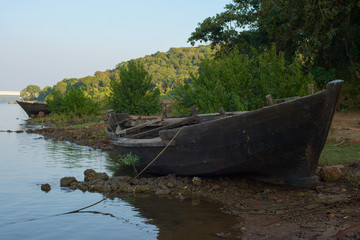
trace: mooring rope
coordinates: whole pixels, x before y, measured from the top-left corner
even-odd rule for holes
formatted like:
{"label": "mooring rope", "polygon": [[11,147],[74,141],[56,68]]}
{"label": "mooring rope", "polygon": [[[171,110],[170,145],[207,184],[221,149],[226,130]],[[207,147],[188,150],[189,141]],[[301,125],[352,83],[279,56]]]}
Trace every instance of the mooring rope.
{"label": "mooring rope", "polygon": [[163,149],[147,166],[140,172],[134,177],[129,180],[129,184],[130,183],[139,176],[151,165],[158,159],[161,155],[169,146],[172,142],[178,135],[180,132],[184,127],[183,125],[177,132],[174,136]]}
{"label": "mooring rope", "polygon": [[[173,137],[162,150],[145,168],[134,177],[129,180],[128,183],[130,183],[135,179],[138,177],[151,165],[161,156],[170,145],[184,127],[183,125],[176,133]],[[59,215],[63,215],[67,214],[76,213],[96,205],[104,201],[108,198],[108,194],[107,196],[103,197],[103,199],[98,201],[98,202],[92,204],[82,208],[72,211],[61,214],[57,214]],[[113,194],[119,192],[119,190],[116,191],[111,194]]]}
{"label": "mooring rope", "polygon": [[[94,206],[106,200],[110,194],[110,193],[108,195],[104,197],[100,200],[92,204],[79,209],[63,213],[51,215],[49,216],[31,219],[23,221],[22,222],[32,221],[46,218],[64,215],[80,212],[81,211]],[[152,164],[161,156],[170,145],[184,127],[183,125],[177,132],[174,136],[167,144],[162,150],[146,167],[138,174],[134,177],[129,180],[128,183],[130,183],[136,178],[139,176]],[[120,189],[112,193],[111,194],[114,194],[120,191]],[[16,223],[12,223],[10,224],[14,224]]]}

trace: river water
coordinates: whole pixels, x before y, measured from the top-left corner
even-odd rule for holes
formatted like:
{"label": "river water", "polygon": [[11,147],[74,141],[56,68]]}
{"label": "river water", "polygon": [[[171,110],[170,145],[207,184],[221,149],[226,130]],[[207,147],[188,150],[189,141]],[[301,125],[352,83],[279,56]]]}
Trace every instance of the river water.
{"label": "river water", "polygon": [[[203,201],[195,206],[189,201],[182,201],[152,196],[144,196],[122,195],[116,198],[107,199],[99,204],[78,213],[70,214],[61,214],[90,205],[102,199],[103,195],[60,187],[60,178],[67,176],[74,176],[79,180],[83,180],[83,171],[89,168],[112,175],[109,166],[111,166],[111,157],[108,153],[69,143],[44,139],[41,135],[13,132],[19,130],[26,130],[25,121],[28,117],[18,104],[0,103],[0,239],[167,239],[218,239],[219,233],[227,233],[232,225],[236,222],[236,218],[221,213],[217,206]],[[41,191],[40,186],[45,183],[50,183],[52,190],[48,193]]]}

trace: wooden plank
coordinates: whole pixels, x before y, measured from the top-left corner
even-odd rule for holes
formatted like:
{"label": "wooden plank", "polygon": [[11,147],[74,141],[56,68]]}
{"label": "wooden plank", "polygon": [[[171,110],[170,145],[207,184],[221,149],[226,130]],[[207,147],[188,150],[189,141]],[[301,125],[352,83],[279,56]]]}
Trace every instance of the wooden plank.
{"label": "wooden plank", "polygon": [[192,116],[185,119],[175,123],[166,125],[155,129],[150,130],[140,133],[132,135],[126,136],[129,138],[137,139],[140,138],[154,134],[155,134],[162,130],[174,128],[179,127],[183,125],[187,124],[198,119],[198,117],[196,116]]}
{"label": "wooden plank", "polygon": [[143,124],[136,125],[136,126],[121,130],[121,131],[116,132],[117,135],[126,135],[132,132],[139,130],[148,126],[152,124],[158,123],[159,122],[163,120],[160,119],[155,119],[155,120],[143,123]]}
{"label": "wooden plank", "polygon": [[271,94],[268,94],[266,97],[266,99],[269,107],[270,106],[275,105],[276,104]]}
{"label": "wooden plank", "polygon": [[308,95],[310,95],[314,94],[315,90],[314,89],[314,84],[308,84]]}

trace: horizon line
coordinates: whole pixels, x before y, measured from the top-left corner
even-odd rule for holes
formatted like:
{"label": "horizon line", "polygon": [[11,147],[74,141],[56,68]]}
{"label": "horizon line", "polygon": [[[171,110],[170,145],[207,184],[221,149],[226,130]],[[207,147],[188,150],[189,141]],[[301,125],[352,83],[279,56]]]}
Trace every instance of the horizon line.
{"label": "horizon line", "polygon": [[0,91],[0,95],[16,95],[20,96],[20,91]]}

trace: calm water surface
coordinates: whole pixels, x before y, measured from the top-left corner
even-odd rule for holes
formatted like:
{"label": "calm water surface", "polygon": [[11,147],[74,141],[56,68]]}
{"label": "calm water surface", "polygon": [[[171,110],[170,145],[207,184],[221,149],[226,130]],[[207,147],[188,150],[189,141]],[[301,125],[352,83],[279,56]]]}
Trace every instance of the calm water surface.
{"label": "calm water surface", "polygon": [[[27,116],[20,106],[0,102],[0,239],[218,239],[215,234],[227,232],[236,220],[230,216],[221,214],[216,206],[203,202],[199,205],[193,206],[190,201],[171,200],[154,196],[141,197],[130,195],[122,195],[116,198],[108,199],[98,205],[75,214],[57,215],[81,208],[101,200],[103,196],[97,193],[90,193],[77,190],[73,191],[60,187],[60,178],[67,176],[73,176],[83,181],[83,171],[89,168],[112,175],[108,168],[111,164],[111,156],[101,151],[65,142],[58,142],[43,139],[41,135],[10,132],[6,131],[26,130],[24,123]],[[40,184],[49,183],[53,189],[47,193],[41,191]]]}

